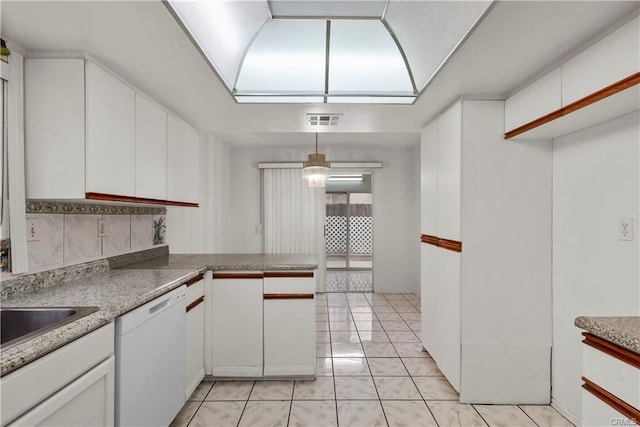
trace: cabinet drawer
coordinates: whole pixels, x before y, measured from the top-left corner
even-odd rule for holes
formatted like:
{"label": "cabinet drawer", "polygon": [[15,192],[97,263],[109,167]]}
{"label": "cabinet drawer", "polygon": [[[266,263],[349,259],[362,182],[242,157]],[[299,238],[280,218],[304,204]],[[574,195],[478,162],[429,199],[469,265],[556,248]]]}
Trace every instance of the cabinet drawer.
{"label": "cabinet drawer", "polygon": [[640,408],[640,369],[629,364],[588,345],[583,345],[583,376],[607,391],[635,408]]}
{"label": "cabinet drawer", "polygon": [[315,294],[315,279],[313,271],[300,271],[298,272],[265,272],[264,277],[264,294]]}
{"label": "cabinet drawer", "polygon": [[632,425],[630,424],[625,424],[623,420],[627,420],[627,418],[622,414],[596,397],[588,391],[583,389],[582,392],[582,414],[581,425],[586,426],[604,426],[613,425],[613,419],[618,421],[617,425]]}
{"label": "cabinet drawer", "polygon": [[189,304],[196,300],[204,295],[204,275],[199,275],[192,279],[184,283],[187,285],[186,296],[186,303]]}

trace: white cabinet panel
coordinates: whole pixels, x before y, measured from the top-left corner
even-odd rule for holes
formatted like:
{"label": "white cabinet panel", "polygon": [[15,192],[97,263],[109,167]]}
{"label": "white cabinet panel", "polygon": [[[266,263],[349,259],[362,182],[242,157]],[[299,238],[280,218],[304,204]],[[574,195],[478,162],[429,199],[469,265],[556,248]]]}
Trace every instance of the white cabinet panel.
{"label": "white cabinet panel", "polygon": [[528,86],[512,96],[505,101],[505,131],[509,131],[532,121],[561,108],[562,107],[561,92],[562,76],[561,69],[558,68]]}
{"label": "white cabinet panel", "polygon": [[86,191],[117,195],[135,196],[135,92],[127,85],[94,63],[87,61],[86,69]]}
{"label": "white cabinet panel", "polygon": [[30,59],[26,58],[24,67],[25,91],[25,150],[26,172],[26,198],[55,198],[72,199],[85,197],[85,129],[84,116],[85,112],[84,59]]}
{"label": "white cabinet panel", "polygon": [[599,427],[613,425],[613,421],[617,421],[617,425],[633,425],[636,423],[631,423],[629,419],[602,401],[586,390],[582,389],[582,412],[581,425],[585,427]]}
{"label": "white cabinet panel", "polygon": [[622,79],[640,71],[640,18],[636,18],[569,61],[562,66],[562,104],[565,106]]}
{"label": "white cabinet panel", "polygon": [[197,133],[183,122],[168,114],[167,123],[167,196],[168,200],[194,203],[198,203],[199,199],[199,137]]}
{"label": "white cabinet panel", "polygon": [[460,375],[461,341],[460,324],[461,320],[460,303],[460,284],[461,254],[459,253],[440,248],[437,253],[438,263],[436,296],[438,303],[436,310],[438,345],[432,355],[440,369],[456,391],[460,392]]}
{"label": "white cabinet panel", "polygon": [[262,278],[214,278],[212,288],[212,376],[244,376],[257,377],[263,375],[263,282]]}
{"label": "white cabinet panel", "polygon": [[429,235],[436,236],[438,231],[438,207],[437,203],[438,195],[438,121],[434,120],[424,128],[421,134],[421,233]]}
{"label": "white cabinet panel", "polygon": [[204,304],[201,303],[187,313],[186,326],[186,355],[185,378],[185,396],[187,400],[204,377]]}
{"label": "white cabinet panel", "polygon": [[11,426],[90,426],[94,427],[101,426],[114,426],[114,357],[112,356],[43,402],[15,421]]}
{"label": "white cabinet panel", "polygon": [[640,408],[640,369],[611,356],[599,350],[587,345],[583,345],[583,376],[625,402],[636,408]]}
{"label": "white cabinet panel", "polygon": [[135,171],[136,197],[167,200],[167,113],[143,96],[136,94],[135,137]]}
{"label": "white cabinet panel", "polygon": [[437,222],[438,232],[437,237],[461,241],[461,169],[462,131],[461,127],[462,113],[462,103],[458,102],[440,116],[438,120],[438,151],[437,155],[438,161],[438,217]]}
{"label": "white cabinet panel", "polygon": [[435,246],[422,243],[421,246],[421,310],[422,314],[421,318],[422,322],[421,326],[422,342],[425,349],[430,353],[438,344],[438,338],[436,333],[436,329],[440,323],[438,317],[438,309],[439,301],[437,297],[438,263],[438,252],[440,249]]}

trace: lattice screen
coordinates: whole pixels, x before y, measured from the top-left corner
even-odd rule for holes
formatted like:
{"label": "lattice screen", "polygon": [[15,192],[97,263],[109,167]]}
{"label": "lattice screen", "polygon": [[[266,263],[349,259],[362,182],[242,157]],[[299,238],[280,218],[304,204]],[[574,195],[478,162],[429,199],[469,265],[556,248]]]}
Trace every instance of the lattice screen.
{"label": "lattice screen", "polygon": [[[350,219],[350,231],[351,235],[350,248],[350,253],[355,254],[372,254],[372,217],[368,216],[352,216]],[[342,254],[346,253],[346,218],[342,216],[326,216],[326,245],[328,254]]]}

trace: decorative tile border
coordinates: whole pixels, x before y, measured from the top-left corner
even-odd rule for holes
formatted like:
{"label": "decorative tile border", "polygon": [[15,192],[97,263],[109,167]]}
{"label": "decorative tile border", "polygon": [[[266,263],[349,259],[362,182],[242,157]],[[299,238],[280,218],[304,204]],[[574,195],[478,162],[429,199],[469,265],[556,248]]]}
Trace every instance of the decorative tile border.
{"label": "decorative tile border", "polygon": [[114,215],[165,215],[167,211],[166,207],[131,206],[125,205],[100,204],[76,202],[64,202],[45,200],[27,200],[26,205],[26,214],[91,214]]}

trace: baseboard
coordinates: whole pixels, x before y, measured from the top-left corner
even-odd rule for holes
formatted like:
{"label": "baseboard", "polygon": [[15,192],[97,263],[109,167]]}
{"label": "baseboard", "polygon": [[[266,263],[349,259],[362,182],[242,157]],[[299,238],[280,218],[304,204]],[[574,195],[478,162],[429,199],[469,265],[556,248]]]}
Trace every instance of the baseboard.
{"label": "baseboard", "polygon": [[263,377],[263,369],[260,365],[260,367],[212,367],[212,376],[217,377]]}
{"label": "baseboard", "polygon": [[197,387],[204,378],[205,376],[204,368],[202,368],[189,384],[187,386],[185,392],[186,400],[188,400]]}
{"label": "baseboard", "polygon": [[264,377],[271,376],[304,376],[306,377],[315,376],[315,365],[301,365],[297,366],[264,366]]}
{"label": "baseboard", "polygon": [[551,407],[553,408],[563,416],[568,419],[571,423],[577,426],[581,425],[581,417],[575,414],[569,410],[556,400],[552,398],[551,401]]}

